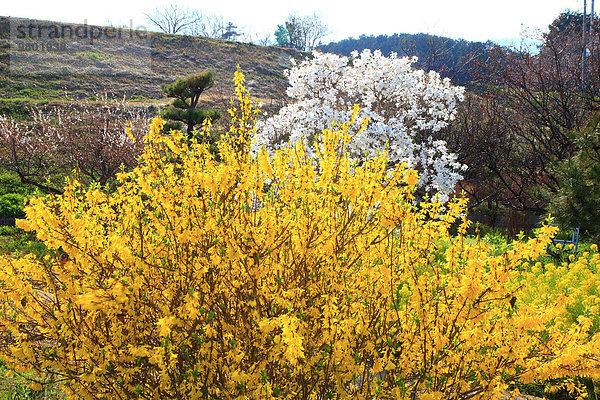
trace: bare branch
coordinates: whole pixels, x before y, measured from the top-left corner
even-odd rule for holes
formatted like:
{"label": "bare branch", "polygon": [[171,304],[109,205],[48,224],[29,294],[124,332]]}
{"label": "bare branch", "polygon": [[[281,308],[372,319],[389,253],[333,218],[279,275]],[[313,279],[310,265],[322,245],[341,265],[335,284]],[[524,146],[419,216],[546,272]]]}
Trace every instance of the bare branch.
{"label": "bare branch", "polygon": [[198,17],[198,13],[187,8],[182,7],[175,4],[170,4],[161,8],[157,8],[151,13],[146,15],[147,19],[164,33],[172,34],[183,33],[191,26],[194,24]]}

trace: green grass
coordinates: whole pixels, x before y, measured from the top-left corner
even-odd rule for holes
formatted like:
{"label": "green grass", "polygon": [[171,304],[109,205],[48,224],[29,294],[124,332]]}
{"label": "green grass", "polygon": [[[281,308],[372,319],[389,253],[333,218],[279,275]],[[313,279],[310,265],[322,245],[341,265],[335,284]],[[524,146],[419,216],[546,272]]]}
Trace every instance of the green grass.
{"label": "green grass", "polygon": [[32,254],[40,258],[48,254],[48,250],[43,242],[38,241],[34,233],[28,232],[16,227],[0,226],[0,254],[12,254],[19,255]]}
{"label": "green grass", "polygon": [[0,400],[53,400],[66,399],[65,395],[60,390],[56,384],[48,384],[43,386],[42,390],[36,391],[30,388],[27,377],[35,377],[31,373],[23,376],[16,374],[12,374],[6,367],[0,367]]}

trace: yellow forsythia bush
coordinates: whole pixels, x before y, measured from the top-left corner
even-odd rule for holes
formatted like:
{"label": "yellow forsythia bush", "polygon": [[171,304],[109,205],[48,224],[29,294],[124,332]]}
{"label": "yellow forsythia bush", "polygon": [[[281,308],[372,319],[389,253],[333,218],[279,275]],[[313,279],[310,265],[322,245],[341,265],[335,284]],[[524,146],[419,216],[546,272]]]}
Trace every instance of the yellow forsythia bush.
{"label": "yellow forsythia bush", "polygon": [[[153,121],[139,168],[120,175],[117,193],[108,194],[97,188],[85,189],[75,181],[67,184],[64,195],[32,200],[21,227],[35,231],[50,249],[63,248],[67,259],[0,258],[3,338],[2,347],[4,362],[17,372],[36,371],[34,387],[47,380],[59,381],[71,398],[224,399],[331,399],[415,399],[466,398],[476,395],[495,397],[513,380],[531,381],[561,376],[599,376],[600,338],[589,334],[589,319],[566,320],[561,313],[569,294],[553,293],[525,304],[521,297],[528,282],[524,261],[537,259],[553,231],[545,227],[539,238],[514,245],[502,255],[494,257],[483,242],[469,242],[463,237],[465,200],[457,199],[443,207],[437,203],[416,204],[412,192],[418,179],[416,173],[401,166],[389,173],[384,155],[355,166],[341,149],[350,139],[346,125],[323,132],[318,161],[309,159],[302,146],[269,155],[247,156],[255,112],[243,86],[243,75],[235,74],[240,105],[231,111],[232,129],[219,144],[219,161],[203,145],[187,142],[180,133],[161,136],[162,120]],[[458,236],[448,234],[451,224],[460,224]]]}

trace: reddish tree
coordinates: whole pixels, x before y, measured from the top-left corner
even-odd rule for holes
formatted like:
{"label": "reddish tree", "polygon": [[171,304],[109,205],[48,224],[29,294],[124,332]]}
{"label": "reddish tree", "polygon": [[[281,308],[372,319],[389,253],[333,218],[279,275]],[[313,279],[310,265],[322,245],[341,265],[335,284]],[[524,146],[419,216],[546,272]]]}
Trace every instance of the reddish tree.
{"label": "reddish tree", "polygon": [[99,102],[70,104],[63,106],[54,106],[44,110],[33,106],[29,122],[19,122],[11,118],[0,118],[0,167],[17,173],[23,183],[31,184],[49,193],[61,193],[65,177],[75,171],[82,182],[106,185],[122,167],[128,169],[137,164],[137,160],[143,149],[143,138],[149,124],[149,118],[145,110],[132,108],[124,102],[119,102],[103,97]]}
{"label": "reddish tree", "polygon": [[[587,50],[582,45],[581,14],[566,13],[560,15],[550,26],[537,55],[501,47],[491,47],[486,63],[478,66],[484,84],[479,91],[463,104],[456,123],[444,133],[450,149],[461,155],[460,161],[470,166],[462,186],[474,200],[472,204],[491,201],[513,209],[543,212],[546,204],[536,193],[540,186],[551,192],[558,190],[558,181],[551,166],[554,161],[568,158],[574,154],[576,147],[570,138],[570,132],[583,129],[592,111],[599,109],[600,69],[599,52],[589,52],[590,46],[598,46],[599,34],[597,19],[592,26],[592,33],[587,40]],[[586,74],[582,75],[582,59],[586,64]],[[585,50],[586,58],[581,58]]]}

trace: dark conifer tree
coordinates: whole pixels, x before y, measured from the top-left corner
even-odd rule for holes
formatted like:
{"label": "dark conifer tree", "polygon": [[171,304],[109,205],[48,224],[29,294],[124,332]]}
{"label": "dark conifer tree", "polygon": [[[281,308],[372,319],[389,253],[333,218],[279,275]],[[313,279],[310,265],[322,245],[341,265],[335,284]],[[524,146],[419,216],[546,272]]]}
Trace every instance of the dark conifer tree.
{"label": "dark conifer tree", "polygon": [[194,128],[209,118],[213,121],[219,119],[221,115],[219,111],[204,109],[198,109],[197,107],[200,96],[203,92],[213,87],[214,83],[213,75],[211,71],[206,71],[199,74],[193,75],[179,79],[171,84],[164,84],[160,87],[166,95],[174,99],[169,108],[163,110],[162,115],[164,119],[176,121],[165,125],[165,130],[176,129],[181,129],[183,123],[186,127],[186,132],[189,138],[193,137]]}

